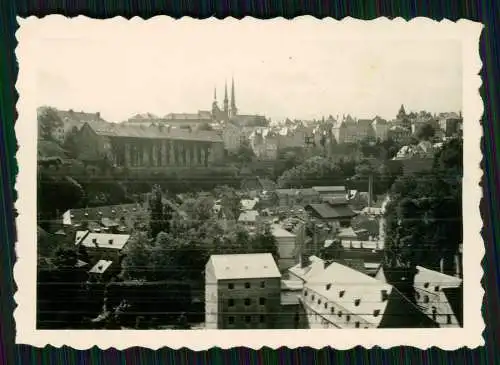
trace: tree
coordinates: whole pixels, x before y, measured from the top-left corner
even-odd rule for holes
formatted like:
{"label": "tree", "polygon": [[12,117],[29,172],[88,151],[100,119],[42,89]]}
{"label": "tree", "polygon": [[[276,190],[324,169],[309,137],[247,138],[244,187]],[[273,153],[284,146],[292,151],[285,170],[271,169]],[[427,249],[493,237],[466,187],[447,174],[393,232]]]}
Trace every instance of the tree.
{"label": "tree", "polygon": [[223,186],[219,186],[214,189],[215,196],[220,199],[220,203],[225,213],[230,213],[231,216],[225,218],[232,219],[238,219],[241,209],[241,201],[235,189],[226,185]]}
{"label": "tree", "polygon": [[150,194],[149,202],[150,214],[150,233],[153,238],[157,236],[161,232],[170,232],[171,228],[171,224],[172,218],[174,212],[172,207],[168,201],[164,200],[164,195],[159,185],[154,185],[152,191]]}
{"label": "tree", "polygon": [[423,123],[418,129],[416,133],[416,136],[418,140],[425,141],[431,140],[434,136],[435,134],[435,130],[433,126],[429,123]]}
{"label": "tree", "polygon": [[387,230],[385,250],[387,264],[393,268],[406,268],[412,271],[417,264],[439,270],[440,260],[456,253],[463,238],[461,229],[462,221],[462,193],[461,178],[462,172],[461,163],[461,141],[450,141],[443,149],[436,154],[435,165],[432,171],[413,176],[406,176],[398,178],[392,187],[390,195],[391,200],[386,209],[386,224]]}
{"label": "tree", "polygon": [[264,226],[259,227],[258,231],[253,240],[252,245],[252,253],[271,253],[276,261],[279,257],[277,243],[275,236],[272,233],[271,228],[269,224],[265,224]]}
{"label": "tree", "polygon": [[284,172],[278,179],[278,185],[282,188],[305,188],[317,185],[325,185],[325,183],[332,185],[339,184],[344,184],[344,177],[339,167],[335,164],[333,160],[319,156],[315,156],[307,160],[303,163],[292,168]]}
{"label": "tree", "polygon": [[38,206],[37,209],[43,221],[56,217],[58,212],[61,214],[65,211],[76,206],[84,199],[85,195],[83,187],[75,180],[67,176],[61,177],[54,177],[42,172],[39,177],[37,182],[38,186],[37,191]]}
{"label": "tree", "polygon": [[63,144],[63,147],[70,157],[75,158],[77,158],[78,154],[78,149],[77,136],[79,131],[77,127],[75,125],[70,131],[66,137],[66,138]]}
{"label": "tree", "polygon": [[64,125],[56,109],[51,107],[44,107],[38,109],[37,114],[38,126],[39,130],[39,134],[43,139],[50,140],[54,141],[54,130]]}
{"label": "tree", "polygon": [[241,142],[240,146],[236,154],[237,160],[241,163],[247,163],[251,162],[254,158],[255,154],[248,140],[244,138]]}

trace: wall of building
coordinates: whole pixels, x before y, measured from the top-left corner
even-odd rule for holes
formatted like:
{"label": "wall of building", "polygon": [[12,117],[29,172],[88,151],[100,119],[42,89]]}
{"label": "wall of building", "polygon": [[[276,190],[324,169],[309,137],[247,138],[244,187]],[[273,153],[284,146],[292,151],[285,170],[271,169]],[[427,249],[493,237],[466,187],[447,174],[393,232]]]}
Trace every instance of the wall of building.
{"label": "wall of building", "polygon": [[218,309],[218,284],[214,272],[213,267],[209,264],[208,264],[205,271],[205,327],[208,329],[217,329],[219,324]]}
{"label": "wall of building", "polygon": [[289,237],[276,237],[278,252],[279,256],[278,265],[280,271],[282,272],[288,269],[296,264],[297,259],[297,255],[296,236],[291,236]]}
{"label": "wall of building", "polygon": [[[260,278],[258,279],[248,279],[226,280],[218,281],[218,328],[223,329],[272,329],[277,328],[280,311],[280,302],[281,278]],[[265,299],[265,303],[261,306],[261,299]],[[247,282],[249,285],[248,289],[246,286]],[[233,285],[232,289],[229,285]],[[249,304],[246,300],[250,300]]]}
{"label": "wall of building", "polygon": [[359,316],[353,313],[340,305],[341,303],[340,298],[339,302],[334,302],[323,296],[307,288],[302,291],[301,299],[307,314],[310,328],[349,328],[353,329],[358,328],[372,328],[376,327],[372,323],[368,322]]}

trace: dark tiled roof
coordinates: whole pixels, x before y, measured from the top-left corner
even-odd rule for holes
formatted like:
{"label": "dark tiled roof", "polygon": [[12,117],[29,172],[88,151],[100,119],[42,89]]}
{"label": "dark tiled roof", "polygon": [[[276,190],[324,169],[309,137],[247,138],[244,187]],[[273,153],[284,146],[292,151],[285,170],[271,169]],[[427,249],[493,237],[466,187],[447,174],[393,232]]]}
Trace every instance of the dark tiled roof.
{"label": "dark tiled roof", "polygon": [[126,138],[164,139],[213,142],[222,142],[222,138],[218,133],[210,131],[192,131],[180,128],[175,128],[145,127],[121,124],[117,125],[109,123],[110,125],[99,124],[93,126],[89,124],[96,134],[109,137]]}
{"label": "dark tiled roof", "polygon": [[356,215],[350,208],[348,205],[330,206],[332,205],[325,203],[320,204],[310,204],[306,206],[306,209],[311,209],[322,218],[325,219],[346,218],[353,217]]}
{"label": "dark tiled roof", "polygon": [[67,158],[67,156],[66,151],[62,148],[56,143],[51,141],[43,140],[39,140],[38,143],[37,151],[38,153],[38,157],[54,157]]}

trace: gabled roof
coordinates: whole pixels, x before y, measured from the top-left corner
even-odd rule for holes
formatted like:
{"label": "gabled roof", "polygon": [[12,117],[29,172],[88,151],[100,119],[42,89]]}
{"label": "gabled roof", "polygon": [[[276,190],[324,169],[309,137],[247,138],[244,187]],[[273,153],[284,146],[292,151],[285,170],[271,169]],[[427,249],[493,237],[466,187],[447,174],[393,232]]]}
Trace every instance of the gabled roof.
{"label": "gabled roof", "polygon": [[351,208],[346,205],[335,206],[335,207],[327,203],[320,203],[318,204],[310,204],[306,206],[306,210],[308,208],[312,210],[323,219],[347,218],[352,217],[356,215]]}
{"label": "gabled roof", "polygon": [[271,231],[273,235],[274,236],[278,238],[282,238],[286,237],[290,238],[294,238],[297,236],[296,235],[286,230],[282,227],[280,225],[274,224],[272,225],[271,226]]}
{"label": "gabled roof", "polygon": [[437,271],[425,268],[421,266],[416,266],[417,272],[415,276],[414,281],[415,285],[422,285],[428,282],[430,286],[438,286],[441,288],[456,288],[460,286],[462,282],[461,279],[453,276],[447,275]]}
{"label": "gabled roof", "polygon": [[256,222],[256,221],[259,216],[259,212],[255,210],[248,210],[250,211],[245,211],[240,214],[238,220],[240,222],[245,222],[249,223]]}
{"label": "gabled roof", "polygon": [[212,255],[207,264],[213,268],[215,276],[217,280],[244,279],[261,278],[280,278],[281,275],[271,253],[262,253],[260,254],[241,254],[219,255]]}
{"label": "gabled roof", "polygon": [[344,193],[347,191],[346,190],[345,186],[316,186],[312,187],[313,190],[320,193],[328,193],[333,192]]}
{"label": "gabled roof", "polygon": [[254,199],[242,199],[240,202],[242,210],[249,211],[249,210],[253,210],[259,201],[258,197]]}
{"label": "gabled roof", "polygon": [[92,126],[91,124],[86,123],[96,134],[107,137],[126,138],[162,139],[198,141],[211,142],[222,142],[222,138],[219,133],[212,131],[197,131],[180,128],[169,128],[153,126],[146,127],[124,124],[118,124],[109,126],[105,125]]}
{"label": "gabled roof", "polygon": [[135,215],[145,210],[140,204],[124,204],[120,205],[112,205],[68,210],[63,215],[63,225],[72,225],[76,223],[80,223],[86,220],[101,222],[102,218],[109,218],[115,220],[128,217],[131,215]]}
{"label": "gabled roof", "polygon": [[109,260],[99,260],[89,271],[89,273],[93,273],[100,274],[104,273],[111,265],[113,262]]}
{"label": "gabled roof", "polygon": [[310,278],[320,273],[324,270],[325,266],[325,261],[318,257],[313,255],[309,257],[309,263],[306,267],[302,267],[301,263],[297,264],[289,269],[289,272],[300,279],[306,282]]}
{"label": "gabled roof", "polygon": [[377,326],[380,324],[389,300],[383,300],[384,291],[388,297],[393,289],[390,284],[384,283],[349,267],[334,262],[331,264],[320,273],[310,278],[304,285],[305,289],[310,289],[326,298],[330,301],[339,305],[346,309],[348,313],[356,315],[362,318],[366,321]]}
{"label": "gabled roof", "polygon": [[97,233],[85,231],[77,231],[75,238],[75,244],[81,241],[81,244],[86,247],[93,248],[100,248],[121,250],[125,246],[131,236],[127,234],[119,234]]}

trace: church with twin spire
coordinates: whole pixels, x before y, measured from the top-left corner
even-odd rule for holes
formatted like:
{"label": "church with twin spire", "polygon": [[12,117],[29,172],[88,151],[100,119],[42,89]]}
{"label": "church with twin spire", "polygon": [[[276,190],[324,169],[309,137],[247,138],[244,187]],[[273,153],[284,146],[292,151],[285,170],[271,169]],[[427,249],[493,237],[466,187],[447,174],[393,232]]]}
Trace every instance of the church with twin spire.
{"label": "church with twin spire", "polygon": [[224,92],[224,97],[222,109],[219,107],[217,99],[217,91],[215,87],[214,91],[214,99],[212,105],[212,116],[214,120],[218,121],[222,121],[226,122],[238,115],[238,110],[236,106],[235,94],[234,77],[231,83],[231,99],[229,102],[228,95],[227,83],[226,81]]}

